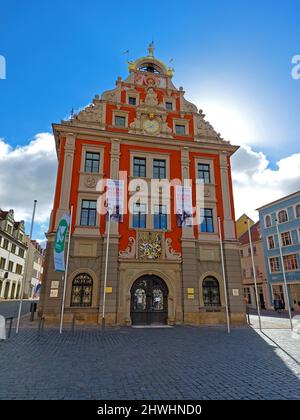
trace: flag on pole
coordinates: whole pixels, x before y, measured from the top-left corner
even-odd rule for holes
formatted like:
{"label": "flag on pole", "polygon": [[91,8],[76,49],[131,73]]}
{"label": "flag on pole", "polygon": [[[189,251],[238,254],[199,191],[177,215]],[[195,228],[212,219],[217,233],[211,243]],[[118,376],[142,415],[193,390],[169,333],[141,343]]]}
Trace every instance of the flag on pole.
{"label": "flag on pole", "polygon": [[106,182],[107,189],[106,200],[107,207],[111,215],[112,220],[116,220],[121,221],[124,214],[124,201],[125,197],[124,192],[124,180],[119,180],[107,179]]}
{"label": "flag on pole", "polygon": [[189,186],[175,186],[175,211],[177,218],[177,226],[182,227],[186,227],[193,226],[193,219],[192,196],[192,188]]}
{"label": "flag on pole", "polygon": [[55,271],[60,272],[65,272],[65,263],[64,256],[65,242],[68,229],[70,222],[70,217],[66,212],[62,217],[61,219],[58,227],[56,233],[54,245],[54,267]]}

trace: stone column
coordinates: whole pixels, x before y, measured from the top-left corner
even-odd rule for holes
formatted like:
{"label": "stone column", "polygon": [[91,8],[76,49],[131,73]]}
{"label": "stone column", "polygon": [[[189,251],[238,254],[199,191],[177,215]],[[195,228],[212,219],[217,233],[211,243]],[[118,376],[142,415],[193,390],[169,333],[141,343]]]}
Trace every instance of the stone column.
{"label": "stone column", "polygon": [[64,162],[63,163],[63,173],[61,183],[61,191],[60,198],[59,207],[57,211],[55,225],[55,230],[58,225],[61,218],[64,213],[69,211],[70,200],[70,196],[72,180],[72,176],[74,156],[75,151],[76,139],[75,135],[72,132],[66,135]]}
{"label": "stone column", "polygon": [[10,281],[8,293],[8,295],[7,299],[11,299],[12,298],[11,295],[12,287],[13,283],[14,282]]}
{"label": "stone column", "polygon": [[228,155],[226,151],[221,151],[219,157],[220,155],[220,167],[221,175],[222,197],[223,202],[224,222],[223,220],[224,226],[224,240],[235,240],[235,229],[234,222],[232,218],[232,213],[230,195],[229,181],[228,160],[227,162]]}

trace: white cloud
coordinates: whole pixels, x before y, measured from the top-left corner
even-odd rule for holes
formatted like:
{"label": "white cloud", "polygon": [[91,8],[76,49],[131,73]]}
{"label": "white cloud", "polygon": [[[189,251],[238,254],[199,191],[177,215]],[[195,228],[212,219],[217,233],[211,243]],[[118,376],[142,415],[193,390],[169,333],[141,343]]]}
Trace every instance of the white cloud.
{"label": "white cloud", "polygon": [[[53,203],[55,183],[57,168],[57,159],[53,135],[49,133],[39,133],[26,145],[12,148],[8,143],[0,139],[0,208],[7,210],[11,208],[15,210],[15,215],[18,220],[22,220],[31,221],[33,200],[37,199],[36,223],[40,224],[41,232],[47,231],[49,218]],[[250,146],[244,145],[234,154],[232,160],[233,180],[236,214],[238,218],[242,213],[246,213],[255,220],[259,217],[255,209],[267,203],[275,200],[300,189],[300,154],[294,154],[279,160],[275,169],[270,169],[268,160],[264,152],[254,152]]]}
{"label": "white cloud", "polygon": [[246,213],[256,221],[258,218],[258,214],[255,209],[270,202],[297,191],[300,189],[300,154],[294,154],[279,160],[276,164],[276,169],[269,168],[269,162],[263,152],[255,152],[249,146],[243,145],[232,158],[232,170],[233,184],[235,200],[236,215],[238,218],[241,214]]}
{"label": "white cloud", "polygon": [[0,141],[0,206],[3,210],[14,209],[16,219],[21,220],[30,221],[32,214],[33,200],[38,199],[37,207],[35,219],[37,223],[47,223],[53,204],[56,172],[57,170],[57,160],[54,137],[49,133],[39,133],[26,145],[13,148],[1,138]]}

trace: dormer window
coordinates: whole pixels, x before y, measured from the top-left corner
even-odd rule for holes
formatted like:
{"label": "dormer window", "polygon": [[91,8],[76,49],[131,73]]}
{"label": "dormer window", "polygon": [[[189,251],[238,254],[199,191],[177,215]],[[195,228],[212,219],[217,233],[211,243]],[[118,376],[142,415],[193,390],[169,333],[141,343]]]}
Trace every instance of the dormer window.
{"label": "dormer window", "polygon": [[129,96],[128,100],[128,104],[130,105],[134,105],[135,107],[136,103],[136,97]]}
{"label": "dormer window", "polygon": [[115,126],[120,127],[125,127],[126,125],[126,118],[122,116],[115,116]]}
{"label": "dormer window", "polygon": [[185,125],[177,124],[175,126],[175,130],[176,134],[181,135],[185,135],[186,133],[186,127]]}
{"label": "dormer window", "polygon": [[159,68],[153,64],[151,63],[144,63],[139,67],[139,71],[146,72],[148,72],[152,73],[159,74],[161,73]]}

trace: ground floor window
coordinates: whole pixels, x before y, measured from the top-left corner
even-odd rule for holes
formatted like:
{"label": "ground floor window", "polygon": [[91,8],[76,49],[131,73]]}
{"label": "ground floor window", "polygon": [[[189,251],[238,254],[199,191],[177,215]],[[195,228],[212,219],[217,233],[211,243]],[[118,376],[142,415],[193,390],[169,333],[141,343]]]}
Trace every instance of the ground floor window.
{"label": "ground floor window", "polygon": [[83,273],[76,276],[73,281],[72,285],[71,300],[71,306],[76,306],[81,307],[92,306],[92,298],[93,280],[87,273]]}
{"label": "ground floor window", "polygon": [[213,277],[206,277],[203,282],[202,288],[203,290],[203,297],[204,305],[207,306],[220,306],[221,304],[220,294],[219,283],[217,279]]}

